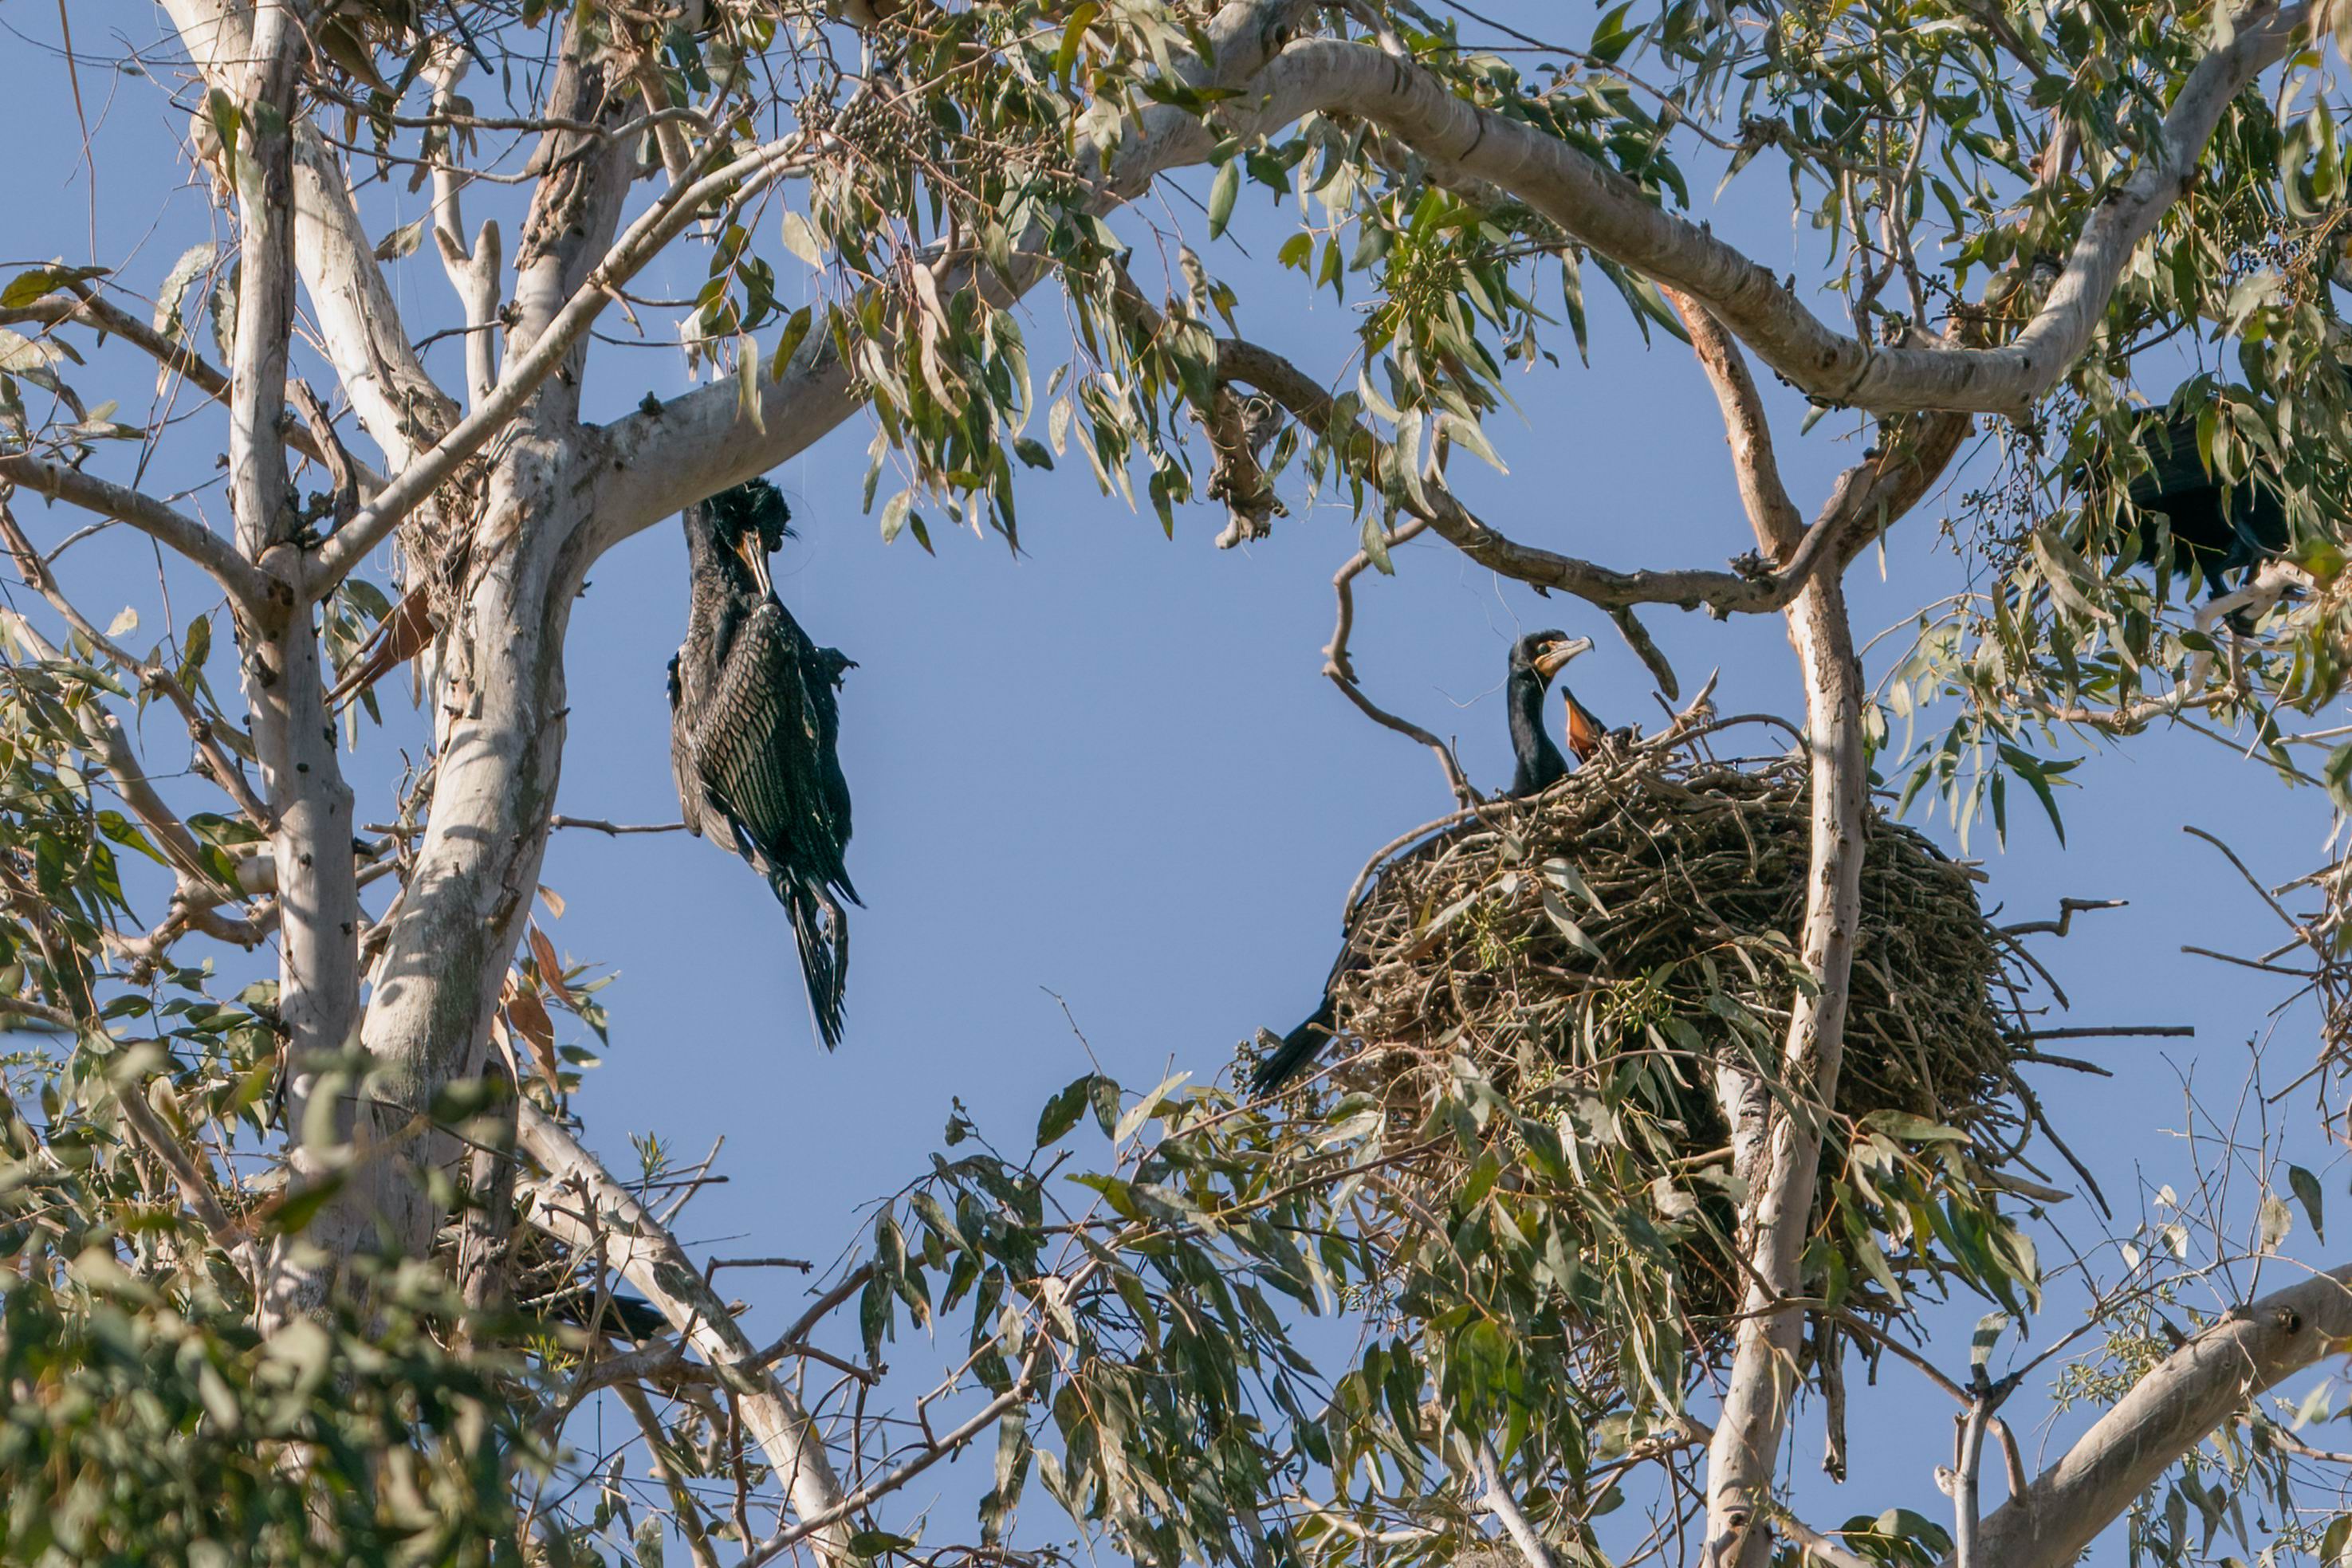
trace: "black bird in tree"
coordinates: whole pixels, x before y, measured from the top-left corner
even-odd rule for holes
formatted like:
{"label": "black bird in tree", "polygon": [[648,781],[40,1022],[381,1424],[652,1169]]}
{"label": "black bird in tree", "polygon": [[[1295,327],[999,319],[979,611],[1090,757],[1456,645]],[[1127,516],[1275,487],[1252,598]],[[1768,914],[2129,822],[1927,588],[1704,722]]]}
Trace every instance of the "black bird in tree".
{"label": "black bird in tree", "polygon": [[824,1046],[836,1047],[842,1036],[847,942],[845,901],[857,903],[844,858],[851,831],[850,793],[839,763],[837,690],[854,662],[835,649],[816,647],[773,593],[767,559],[791,535],[789,508],[772,484],[755,479],[685,509],[691,597],[686,640],[669,667],[673,766],[688,831],[733,847],[766,879],[793,922],[806,989]]}
{"label": "black bird in tree", "polygon": [[[1592,640],[1548,630],[1527,634],[1516,642],[1510,653],[1506,692],[1507,716],[1516,762],[1508,797],[1522,798],[1538,794],[1568,776],[1568,761],[1544,728],[1544,693],[1566,664],[1592,647]],[[1334,989],[1357,957],[1351,946],[1343,947],[1328,977],[1320,1004],[1315,1013],[1287,1033],[1252,1074],[1251,1090],[1259,1095],[1276,1089],[1306,1067],[1337,1032]],[[1598,747],[1605,734],[1604,727],[1563,687],[1568,701],[1570,745],[1580,764]]]}
{"label": "black bird in tree", "polygon": [[2174,562],[2183,567],[2194,562],[2211,598],[2229,591],[2230,579],[2286,551],[2292,539],[2284,504],[2273,477],[2255,474],[2229,486],[2206,468],[2198,444],[2199,407],[2184,405],[2161,425],[2143,433],[2137,444],[2151,469],[2131,480],[2127,493],[2133,508],[2142,515],[2138,563],[2160,565],[2153,513],[2164,515],[2172,542]]}

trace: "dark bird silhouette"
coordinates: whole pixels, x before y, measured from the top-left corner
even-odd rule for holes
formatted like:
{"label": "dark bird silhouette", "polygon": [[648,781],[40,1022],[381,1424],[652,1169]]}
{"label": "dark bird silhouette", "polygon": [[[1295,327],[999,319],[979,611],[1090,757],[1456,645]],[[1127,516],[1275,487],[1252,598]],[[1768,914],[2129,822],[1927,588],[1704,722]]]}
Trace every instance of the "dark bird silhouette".
{"label": "dark bird silhouette", "polygon": [[2162,564],[2153,514],[2163,513],[2172,541],[2172,563],[2184,568],[2193,561],[2210,598],[2233,587],[2231,579],[2287,550],[2291,537],[2283,500],[2273,477],[2259,474],[2225,486],[2205,468],[2197,443],[2198,407],[2187,405],[2142,434],[2137,444],[2152,468],[2131,480],[2127,494],[2134,508],[2144,516],[2136,562],[2153,566]]}
{"label": "dark bird silhouette", "polygon": [[[627,1291],[609,1290],[605,1293],[601,1315],[595,1326],[607,1335],[640,1342],[654,1340],[670,1333],[672,1326],[664,1313],[650,1301]],[[593,1292],[575,1287],[558,1293],[547,1307],[547,1315],[558,1322],[586,1329],[596,1304]]]}
{"label": "dark bird silhouette", "polygon": [[[1566,664],[1592,647],[1592,640],[1548,630],[1528,633],[1516,642],[1510,653],[1506,692],[1507,715],[1516,766],[1507,795],[1518,799],[1539,793],[1568,776],[1568,761],[1544,728],[1544,693]],[[1317,1012],[1288,1032],[1252,1074],[1251,1092],[1260,1095],[1277,1088],[1307,1066],[1337,1032],[1334,992],[1339,979],[1358,959],[1351,944],[1342,947],[1327,980]],[[1570,744],[1580,764],[1598,747],[1606,733],[1603,726],[1563,687],[1568,702]]]}
{"label": "dark bird silhouette", "polygon": [[844,902],[857,903],[844,860],[851,831],[850,795],[838,758],[838,689],[855,660],[813,643],[773,592],[767,559],[790,534],[788,507],[772,484],[756,479],[685,509],[691,597],[686,640],[669,668],[673,763],[685,824],[690,831],[731,846],[767,880],[793,925],[805,988],[824,1044],[830,1050],[841,1040],[848,940]]}

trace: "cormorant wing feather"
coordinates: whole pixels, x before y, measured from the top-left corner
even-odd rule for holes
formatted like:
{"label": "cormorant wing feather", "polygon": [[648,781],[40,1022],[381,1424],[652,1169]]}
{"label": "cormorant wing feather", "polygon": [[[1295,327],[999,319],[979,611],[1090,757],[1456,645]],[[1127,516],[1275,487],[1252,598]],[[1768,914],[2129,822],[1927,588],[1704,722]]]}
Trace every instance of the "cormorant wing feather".
{"label": "cormorant wing feather", "polygon": [[2205,468],[2199,451],[2194,416],[2170,420],[2164,426],[2148,430],[2139,439],[2140,452],[2152,466],[2150,471],[2133,477],[2128,494],[2135,507],[2161,508],[2166,497],[2180,497],[2196,490],[2216,488],[2216,478]]}
{"label": "cormorant wing feather", "polygon": [[673,771],[684,826],[691,835],[704,836],[703,811],[705,790],[694,764],[692,737],[681,708],[683,695],[680,673],[681,653],[670,659],[667,669],[667,692],[671,711],[671,754]]}
{"label": "cormorant wing feather", "polygon": [[842,844],[835,840],[824,782],[825,741],[804,674],[805,636],[779,602],[770,600],[743,620],[697,720],[692,743],[695,769],[710,805],[724,812],[748,847],[801,881],[829,886],[845,885]]}
{"label": "cormorant wing feather", "polygon": [[836,729],[809,687],[809,641],[781,603],[770,598],[740,621],[728,654],[694,715],[693,761],[708,810],[725,815],[746,858],[762,872],[793,924],[803,981],[822,1040],[829,1050],[842,1040],[848,933],[838,894],[851,897],[841,840],[827,800],[825,759]]}

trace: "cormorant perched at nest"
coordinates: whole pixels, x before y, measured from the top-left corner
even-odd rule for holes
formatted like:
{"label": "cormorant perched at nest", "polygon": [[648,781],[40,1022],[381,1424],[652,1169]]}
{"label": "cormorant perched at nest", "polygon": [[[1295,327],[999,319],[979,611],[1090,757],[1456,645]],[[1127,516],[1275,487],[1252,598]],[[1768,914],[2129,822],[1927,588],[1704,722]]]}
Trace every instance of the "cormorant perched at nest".
{"label": "cormorant perched at nest", "polygon": [[[2229,591],[2229,579],[2285,551],[2291,541],[2284,502],[2272,478],[2252,476],[2231,486],[2221,483],[2203,465],[2198,446],[2198,409],[2187,406],[2138,439],[2141,453],[2153,467],[2131,481],[2127,493],[2134,508],[2144,514],[2165,514],[2178,565],[2195,563],[2211,598]],[[2137,560],[2157,565],[2154,523],[2147,519]]]}
{"label": "cormorant perched at nest", "polygon": [[766,559],[790,534],[788,507],[772,484],[757,478],[685,509],[691,593],[687,638],[669,667],[673,765],[688,831],[717,840],[723,830],[744,859],[765,876],[793,924],[806,989],[823,1041],[831,1050],[842,1038],[847,939],[844,900],[857,902],[844,862],[851,829],[850,797],[837,758],[838,712],[835,693],[854,662],[835,649],[816,647],[775,597]]}
{"label": "cormorant perched at nest", "polygon": [[[1549,629],[1524,635],[1512,646],[1505,700],[1516,766],[1507,796],[1520,798],[1538,794],[1568,776],[1568,762],[1543,727],[1544,693],[1566,664],[1593,647],[1591,640]],[[1287,1033],[1251,1075],[1251,1092],[1261,1095],[1279,1087],[1308,1064],[1336,1031],[1334,986],[1356,957],[1351,949],[1344,946],[1327,980],[1321,1003],[1314,1014]],[[1582,764],[1605,740],[1605,727],[1563,686],[1570,749]]]}

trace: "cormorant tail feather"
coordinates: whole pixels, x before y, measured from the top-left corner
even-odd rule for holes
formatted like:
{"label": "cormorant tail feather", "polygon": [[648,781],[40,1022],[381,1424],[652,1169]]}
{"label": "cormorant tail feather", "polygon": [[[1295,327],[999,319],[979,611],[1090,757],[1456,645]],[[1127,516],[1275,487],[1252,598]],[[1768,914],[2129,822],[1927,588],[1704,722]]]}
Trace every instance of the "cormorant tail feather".
{"label": "cormorant tail feather", "polygon": [[1335,1035],[1335,1004],[1328,992],[1316,1012],[1284,1036],[1276,1049],[1259,1063],[1250,1081],[1253,1094],[1272,1092],[1306,1068]]}
{"label": "cormorant tail feather", "polygon": [[825,890],[778,869],[769,872],[770,885],[788,915],[793,927],[804,984],[822,1041],[828,1051],[837,1048],[843,1037],[847,953],[847,924],[840,907]]}

